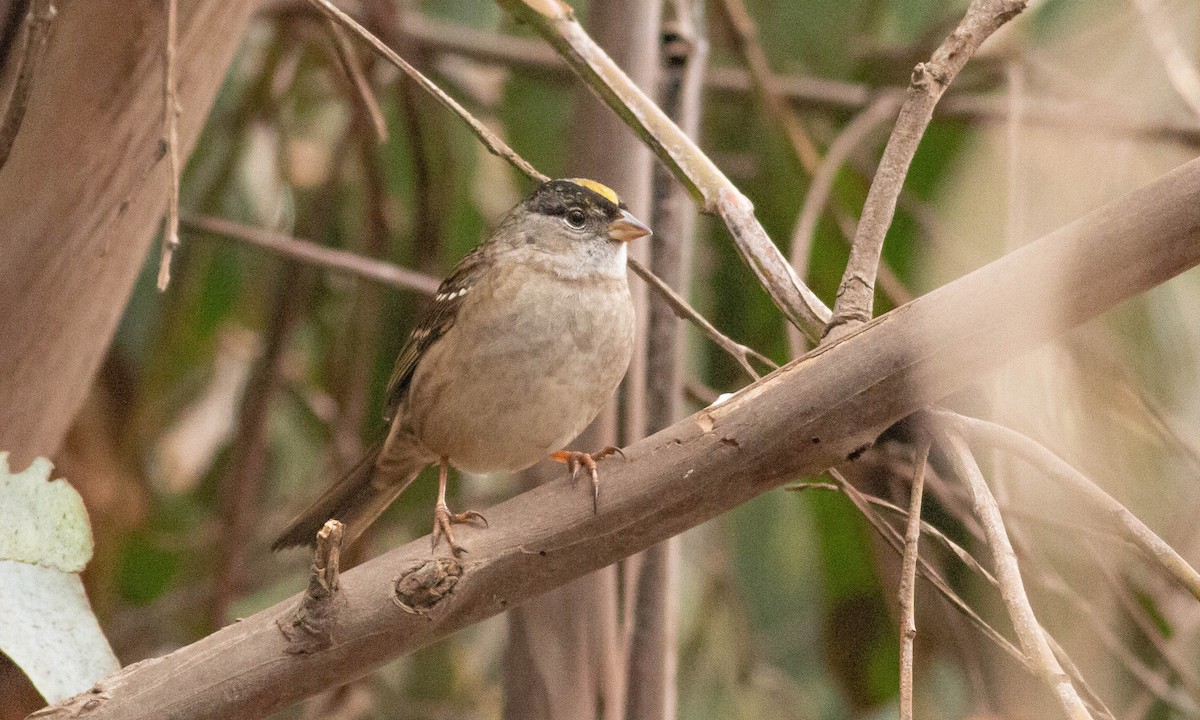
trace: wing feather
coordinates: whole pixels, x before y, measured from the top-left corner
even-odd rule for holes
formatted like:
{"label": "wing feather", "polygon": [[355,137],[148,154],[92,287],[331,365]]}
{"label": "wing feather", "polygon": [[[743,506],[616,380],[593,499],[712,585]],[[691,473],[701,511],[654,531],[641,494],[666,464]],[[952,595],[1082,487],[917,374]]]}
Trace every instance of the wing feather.
{"label": "wing feather", "polygon": [[400,353],[389,381],[386,394],[385,419],[391,421],[406,394],[419,362],[431,346],[441,338],[453,326],[460,308],[479,277],[491,263],[490,254],[485,251],[486,244],[478,247],[463,258],[441,284],[433,300],[425,309]]}

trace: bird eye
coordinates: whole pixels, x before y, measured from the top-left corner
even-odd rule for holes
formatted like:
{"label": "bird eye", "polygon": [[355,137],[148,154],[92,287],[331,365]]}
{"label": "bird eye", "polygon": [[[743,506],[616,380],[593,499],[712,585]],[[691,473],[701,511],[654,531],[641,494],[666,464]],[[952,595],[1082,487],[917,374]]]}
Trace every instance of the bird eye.
{"label": "bird eye", "polygon": [[573,208],[566,213],[564,220],[569,226],[575,229],[582,229],[585,225],[586,221],[586,217],[583,211],[577,208]]}

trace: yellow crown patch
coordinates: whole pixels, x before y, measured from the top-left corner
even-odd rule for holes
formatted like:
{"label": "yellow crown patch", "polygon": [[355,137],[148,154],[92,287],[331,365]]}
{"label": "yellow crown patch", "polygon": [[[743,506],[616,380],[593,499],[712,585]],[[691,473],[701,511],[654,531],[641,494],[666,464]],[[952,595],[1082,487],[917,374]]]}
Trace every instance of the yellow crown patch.
{"label": "yellow crown patch", "polygon": [[570,178],[569,181],[589,189],[595,192],[616,205],[620,205],[620,200],[616,192],[607,186],[593,180],[582,178]]}

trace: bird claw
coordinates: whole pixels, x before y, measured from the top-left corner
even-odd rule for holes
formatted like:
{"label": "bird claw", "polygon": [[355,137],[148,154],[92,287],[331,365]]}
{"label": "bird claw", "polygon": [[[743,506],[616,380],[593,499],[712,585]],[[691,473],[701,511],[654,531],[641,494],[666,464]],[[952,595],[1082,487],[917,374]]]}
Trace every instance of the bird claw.
{"label": "bird claw", "polygon": [[566,463],[572,480],[576,481],[580,467],[586,468],[590,476],[593,487],[593,510],[594,514],[598,513],[598,503],[600,483],[596,461],[614,454],[620,455],[622,459],[626,459],[624,453],[618,448],[610,446],[594,454],[578,451],[563,450],[552,454],[551,458],[557,461]]}
{"label": "bird claw", "polygon": [[455,541],[452,529],[453,524],[467,523],[475,520],[482,521],[484,528],[488,527],[488,521],[481,513],[471,510],[461,513],[454,513],[449,510],[448,506],[443,503],[439,503],[435,506],[434,525],[431,538],[432,550],[436,551],[440,539],[444,536],[452,552],[456,557],[468,552],[466,548],[460,545]]}

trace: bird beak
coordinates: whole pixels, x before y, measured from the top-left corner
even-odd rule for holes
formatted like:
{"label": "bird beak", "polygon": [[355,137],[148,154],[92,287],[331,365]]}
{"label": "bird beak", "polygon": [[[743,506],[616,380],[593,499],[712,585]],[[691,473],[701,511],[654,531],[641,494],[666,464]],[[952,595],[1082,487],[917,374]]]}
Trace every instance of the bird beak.
{"label": "bird beak", "polygon": [[622,210],[622,216],[610,223],[608,230],[608,237],[613,240],[625,243],[652,234],[652,230],[626,210]]}

